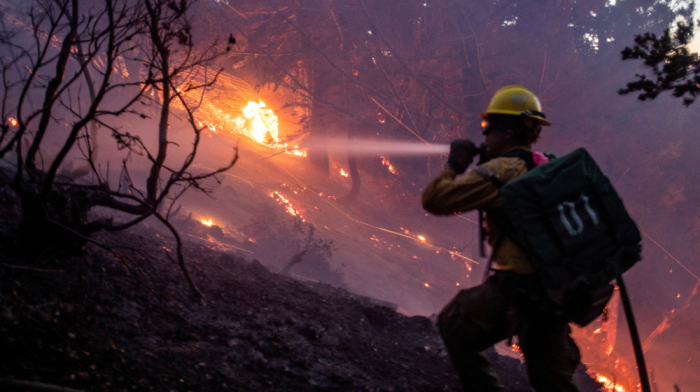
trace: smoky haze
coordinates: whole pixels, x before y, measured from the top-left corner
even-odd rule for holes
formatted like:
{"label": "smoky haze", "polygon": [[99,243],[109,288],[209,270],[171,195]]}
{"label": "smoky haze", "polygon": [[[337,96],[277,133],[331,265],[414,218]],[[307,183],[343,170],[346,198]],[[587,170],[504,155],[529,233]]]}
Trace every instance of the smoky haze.
{"label": "smoky haze", "polygon": [[[670,6],[652,1],[500,3],[462,1],[349,2],[305,10],[300,8],[281,10],[281,3],[243,4],[227,20],[240,26],[241,52],[252,52],[267,58],[256,61],[243,54],[228,61],[229,70],[256,85],[287,84],[299,94],[318,98],[306,105],[311,117],[300,125],[287,126],[287,133],[302,132],[311,139],[322,137],[444,143],[461,136],[480,142],[478,113],[484,109],[494,91],[507,84],[520,84],[535,90],[553,127],[545,128],[536,149],[562,155],[582,146],[588,149],[612,181],[644,234],[644,260],[626,274],[648,360],[660,391],[671,389],[674,382],[687,389],[699,384],[697,358],[700,343],[693,333],[700,317],[696,292],[700,270],[697,260],[700,225],[696,163],[698,110],[696,106],[684,107],[681,101],[664,95],[651,102],[639,102],[634,95],[621,96],[616,93],[638,74],[647,71],[638,63],[621,60],[620,50],[633,44],[634,35],[649,31],[659,34],[677,18],[690,15],[691,1]],[[350,288],[396,303],[411,313],[434,314],[459,288],[479,283],[484,261],[478,255],[474,216],[442,218],[425,217],[419,206],[420,191],[440,170],[445,157],[392,157],[387,153],[357,158],[362,185],[358,202],[342,209],[354,218],[364,208],[381,206],[381,217],[366,211],[374,226],[425,236],[429,241],[482,263],[467,262],[474,270],[467,270],[463,260],[435,249],[430,257],[399,252],[397,247],[404,238],[375,229],[341,247],[340,242],[331,262],[337,266],[344,264],[345,280]],[[623,315],[619,315],[616,329],[594,325],[590,334],[578,333],[585,361],[610,378],[625,379],[628,390],[636,384],[635,365]],[[324,153],[310,150],[307,158],[323,171],[329,170],[332,180],[351,187],[350,181],[335,174],[341,168],[347,171],[353,160],[328,147],[329,164],[323,161]],[[379,254],[386,262],[367,267],[360,252],[349,251],[385,243],[397,243]],[[324,234],[337,241],[351,237],[358,225],[339,215],[334,221],[341,232]],[[274,33],[253,27],[240,15],[264,15],[279,24]],[[381,157],[390,162],[397,174],[389,173]],[[308,66],[299,71],[293,64],[300,61]],[[404,278],[413,284],[399,285]]]}
{"label": "smoky haze", "polygon": [[[226,240],[211,240],[215,246],[259,260],[273,271],[282,271],[294,255],[309,249],[306,259],[288,271],[299,279],[323,281],[397,305],[400,312],[429,316],[437,312],[461,289],[481,283],[486,259],[480,257],[475,213],[446,217],[426,216],[419,199],[423,188],[441,171],[451,140],[463,137],[481,143],[479,114],[497,89],[508,84],[524,85],[537,93],[551,127],[545,127],[535,149],[562,155],[584,146],[608,176],[643,233],[643,260],[625,274],[647,359],[659,391],[670,391],[676,383],[686,392],[700,384],[700,339],[696,336],[700,318],[700,260],[700,174],[698,162],[700,112],[697,104],[684,107],[679,99],[664,95],[646,103],[617,91],[646,70],[639,62],[621,60],[620,52],[643,32],[660,33],[676,20],[690,17],[694,2],[622,1],[586,1],[490,2],[459,0],[413,1],[240,1],[235,4],[205,0],[196,5],[195,38],[235,35],[237,44],[214,68],[224,68],[220,81],[207,91],[194,116],[206,126],[195,169],[203,173],[225,164],[238,144],[242,159],[230,170],[205,184],[213,190],[212,197],[186,192],[174,221],[210,219],[224,231]],[[600,375],[616,380],[630,392],[638,382],[633,353],[624,315],[613,299],[606,324],[598,321],[574,334],[584,354],[583,362]],[[99,164],[106,168],[108,160],[115,180],[123,158],[129,162],[135,182],[145,181],[149,160],[117,149],[108,132],[99,133]],[[278,116],[279,134],[253,137],[253,120],[234,125],[248,101],[261,101]],[[172,146],[166,162],[178,162],[188,154],[193,137],[181,112],[170,124]],[[156,120],[125,116],[113,124],[141,136],[147,145],[157,144]],[[52,140],[61,140],[61,123],[56,123]],[[73,165],[81,164],[80,151],[72,151]],[[47,155],[54,154],[52,141],[42,145]],[[207,237],[190,231],[192,241]]]}

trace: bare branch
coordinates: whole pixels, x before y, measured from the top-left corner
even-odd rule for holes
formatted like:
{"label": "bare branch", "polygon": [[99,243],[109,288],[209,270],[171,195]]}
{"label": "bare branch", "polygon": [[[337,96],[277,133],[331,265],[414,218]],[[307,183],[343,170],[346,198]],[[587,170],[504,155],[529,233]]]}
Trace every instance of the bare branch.
{"label": "bare branch", "polygon": [[[177,262],[189,286],[197,300],[201,300],[203,298],[203,294],[199,290],[191,278],[187,269],[184,263],[184,258],[182,254],[182,243],[181,238],[178,232],[170,222],[158,213],[154,213],[154,216],[160,220],[171,232],[175,238],[177,246],[176,245],[177,253]],[[169,252],[165,254],[172,259]]]}
{"label": "bare branch", "polygon": [[63,41],[57,62],[54,76],[48,84],[45,95],[40,122],[36,131],[32,144],[27,153],[25,164],[30,173],[36,172],[36,168],[34,160],[40,144],[46,132],[51,115],[51,110],[56,99],[56,94],[64,77],[66,67],[71,51],[73,45],[77,36],[78,22],[78,0],[68,0],[63,5],[61,9],[61,15],[67,12],[68,2],[70,2],[72,9],[72,16],[70,19],[70,29]]}

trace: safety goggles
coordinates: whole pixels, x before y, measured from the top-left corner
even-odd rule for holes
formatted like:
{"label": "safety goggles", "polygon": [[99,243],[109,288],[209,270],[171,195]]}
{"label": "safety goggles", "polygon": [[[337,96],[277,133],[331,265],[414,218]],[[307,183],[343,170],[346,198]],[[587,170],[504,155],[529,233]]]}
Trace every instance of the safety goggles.
{"label": "safety goggles", "polygon": [[494,130],[499,128],[492,122],[487,119],[483,119],[481,122],[481,126],[482,130],[481,132],[483,136],[487,136]]}

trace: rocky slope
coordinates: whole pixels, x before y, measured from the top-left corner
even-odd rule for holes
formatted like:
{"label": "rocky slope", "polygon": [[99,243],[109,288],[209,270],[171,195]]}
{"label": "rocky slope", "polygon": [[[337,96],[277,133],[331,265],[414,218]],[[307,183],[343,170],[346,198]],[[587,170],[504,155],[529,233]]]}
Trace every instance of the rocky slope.
{"label": "rocky slope", "polygon": [[[8,387],[19,380],[91,391],[459,391],[457,381],[433,323],[427,317],[407,317],[374,300],[323,284],[305,283],[269,271],[258,262],[246,260],[234,254],[215,251],[205,244],[187,243],[185,248],[187,264],[205,300],[193,301],[177,265],[167,255],[173,254],[173,242],[145,226],[127,233],[97,236],[96,240],[117,252],[113,254],[94,244],[87,244],[80,254],[44,254],[30,258],[17,252],[12,234],[17,216],[6,204],[0,219],[0,345],[0,378],[6,390],[40,390],[38,386]],[[518,360],[493,353],[489,354],[508,391],[530,391],[524,369]],[[582,391],[591,392],[598,386],[581,371]]]}

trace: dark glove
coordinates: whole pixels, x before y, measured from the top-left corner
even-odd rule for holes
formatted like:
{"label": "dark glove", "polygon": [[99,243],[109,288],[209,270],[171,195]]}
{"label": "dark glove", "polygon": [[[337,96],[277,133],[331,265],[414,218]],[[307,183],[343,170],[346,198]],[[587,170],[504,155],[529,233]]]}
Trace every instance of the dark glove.
{"label": "dark glove", "polygon": [[469,165],[473,162],[474,156],[479,154],[479,150],[473,142],[467,139],[457,139],[452,141],[450,147],[450,152],[446,166],[452,169],[458,174],[464,173]]}
{"label": "dark glove", "polygon": [[486,152],[486,147],[485,143],[482,143],[478,148],[478,152],[479,160],[477,161],[477,165],[481,165],[487,162],[493,158]]}

